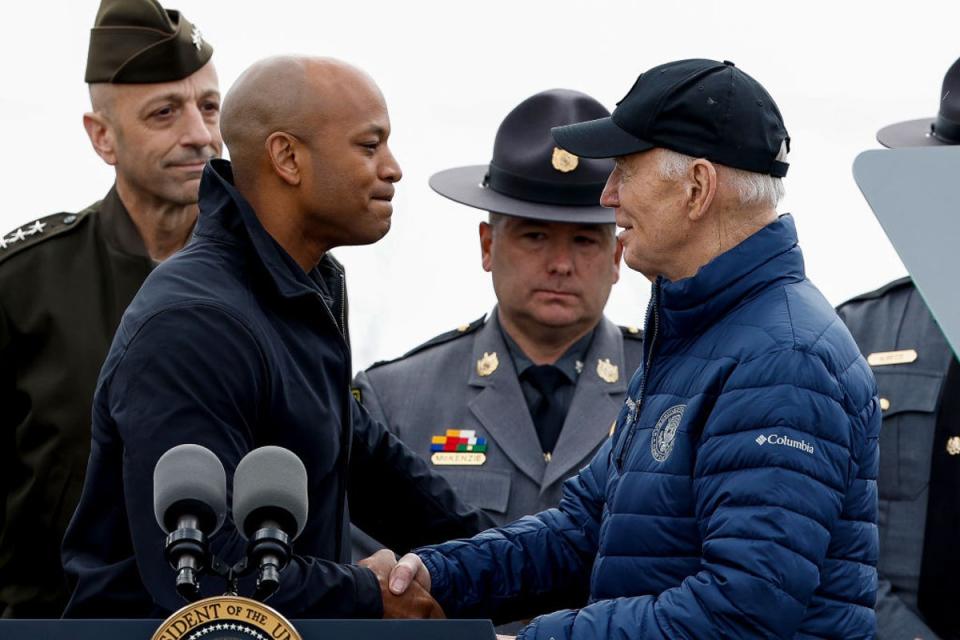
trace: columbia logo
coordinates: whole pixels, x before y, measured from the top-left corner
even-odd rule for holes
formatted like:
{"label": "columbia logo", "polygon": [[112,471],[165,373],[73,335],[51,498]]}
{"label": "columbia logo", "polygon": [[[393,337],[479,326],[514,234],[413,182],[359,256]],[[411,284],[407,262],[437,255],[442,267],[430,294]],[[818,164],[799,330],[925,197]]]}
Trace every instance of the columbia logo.
{"label": "columbia logo", "polygon": [[786,436],[774,434],[768,435],[760,435],[755,440],[758,445],[762,446],[768,443],[774,445],[786,446],[800,450],[808,454],[814,454],[815,450],[814,445],[802,440],[795,440]]}

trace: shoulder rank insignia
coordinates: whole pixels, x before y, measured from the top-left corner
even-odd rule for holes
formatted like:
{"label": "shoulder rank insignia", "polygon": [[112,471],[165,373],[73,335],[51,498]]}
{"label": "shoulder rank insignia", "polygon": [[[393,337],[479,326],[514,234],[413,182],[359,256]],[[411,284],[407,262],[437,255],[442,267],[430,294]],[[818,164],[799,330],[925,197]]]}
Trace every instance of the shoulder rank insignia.
{"label": "shoulder rank insignia", "polygon": [[22,249],[35,245],[48,238],[56,236],[77,226],[75,223],[87,215],[87,210],[76,214],[70,213],[53,214],[26,224],[7,234],[0,234],[0,260],[17,253]]}
{"label": "shoulder rank insignia", "polygon": [[475,430],[466,430],[448,429],[445,435],[432,436],[430,449],[432,453],[431,460],[435,465],[466,465],[473,466],[485,464],[487,444],[485,438],[477,437]]}
{"label": "shoulder rank insignia", "polygon": [[496,371],[499,365],[499,360],[496,352],[485,352],[481,358],[476,362],[476,370],[479,376],[485,377],[490,375]]}
{"label": "shoulder rank insignia", "polygon": [[42,234],[47,224],[41,220],[36,220],[35,222],[19,228],[6,237],[0,235],[0,249],[4,249],[18,242],[21,242],[36,234]]}
{"label": "shoulder rank insignia", "polygon": [[599,377],[606,382],[611,384],[617,382],[619,379],[619,371],[618,366],[612,363],[608,357],[604,359],[598,359],[596,371]]}
{"label": "shoulder rank insignia", "polygon": [[914,363],[918,358],[917,350],[911,349],[902,350],[885,352],[876,352],[868,355],[867,361],[870,366],[883,366],[905,364]]}

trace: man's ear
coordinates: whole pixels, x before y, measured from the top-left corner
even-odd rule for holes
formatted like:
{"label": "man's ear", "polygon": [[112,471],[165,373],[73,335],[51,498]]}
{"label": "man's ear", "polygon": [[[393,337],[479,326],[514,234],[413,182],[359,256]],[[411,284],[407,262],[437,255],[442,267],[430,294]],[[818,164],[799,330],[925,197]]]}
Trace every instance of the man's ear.
{"label": "man's ear", "polygon": [[116,144],[116,134],[111,123],[99,112],[88,112],[83,115],[83,124],[88,136],[95,151],[107,164],[113,166],[117,165]]}
{"label": "man's ear", "polygon": [[717,186],[717,171],[715,166],[706,159],[700,158],[691,163],[688,174],[687,203],[688,218],[692,221],[700,220],[708,212],[716,194]]}
{"label": "man's ear", "polygon": [[493,226],[486,222],[479,223],[479,236],[481,249],[482,267],[486,272],[490,272],[492,267],[491,247],[493,240]]}
{"label": "man's ear", "polygon": [[619,281],[620,275],[620,267],[624,246],[618,237],[614,237],[615,248],[613,260],[614,260],[613,269],[613,284],[615,284]]}
{"label": "man's ear", "polygon": [[292,186],[298,186],[302,180],[303,163],[306,158],[305,151],[297,138],[285,132],[276,132],[268,136],[264,144],[273,170],[282,180]]}

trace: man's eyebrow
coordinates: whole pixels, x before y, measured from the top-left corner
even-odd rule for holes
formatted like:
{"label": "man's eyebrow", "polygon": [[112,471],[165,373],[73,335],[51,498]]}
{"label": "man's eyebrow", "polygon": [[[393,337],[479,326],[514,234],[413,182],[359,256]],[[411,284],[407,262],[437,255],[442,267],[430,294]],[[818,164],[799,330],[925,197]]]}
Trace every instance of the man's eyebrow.
{"label": "man's eyebrow", "polygon": [[379,138],[383,138],[387,135],[388,131],[385,127],[377,124],[372,124],[362,129],[359,133],[360,135],[367,134],[373,134],[379,137]]}

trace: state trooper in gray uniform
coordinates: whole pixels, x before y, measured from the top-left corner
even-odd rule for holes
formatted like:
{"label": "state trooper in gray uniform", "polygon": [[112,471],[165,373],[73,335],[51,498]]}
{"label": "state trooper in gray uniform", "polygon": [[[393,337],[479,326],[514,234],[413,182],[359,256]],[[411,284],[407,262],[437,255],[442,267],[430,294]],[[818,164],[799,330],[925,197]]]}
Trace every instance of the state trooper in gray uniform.
{"label": "state trooper in gray uniform", "polygon": [[[878,566],[877,635],[878,639],[960,639],[960,613],[956,597],[960,594],[960,430],[960,365],[910,277],[906,277],[844,303],[838,309],[872,368],[877,381],[884,420],[880,440],[880,466],[878,478],[880,554]],[[939,116],[889,125],[877,133],[880,144],[893,148],[960,144],[960,60],[954,62],[943,81]]]}
{"label": "state trooper in gray uniform", "polygon": [[612,168],[610,161],[578,158],[554,146],[550,127],[608,116],[608,111],[590,96],[570,90],[551,90],[532,96],[513,109],[498,128],[491,164],[450,169],[431,176],[430,186],[441,195],[468,206],[490,212],[490,220],[479,225],[483,269],[491,273],[498,304],[489,315],[433,339],[393,361],[378,363],[355,377],[355,394],[367,410],[450,481],[463,500],[485,510],[500,524],[557,505],[562,482],[586,464],[607,437],[624,398],[627,382],[641,360],[642,338],[639,329],[618,327],[602,315],[611,287],[618,280],[621,248],[615,238],[614,213],[598,205],[604,183]]}

